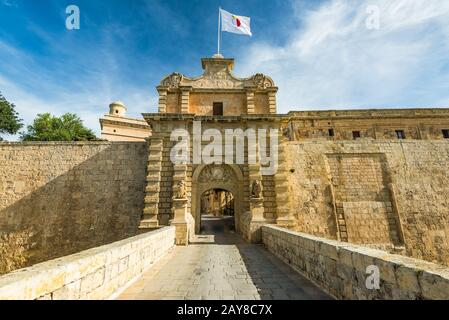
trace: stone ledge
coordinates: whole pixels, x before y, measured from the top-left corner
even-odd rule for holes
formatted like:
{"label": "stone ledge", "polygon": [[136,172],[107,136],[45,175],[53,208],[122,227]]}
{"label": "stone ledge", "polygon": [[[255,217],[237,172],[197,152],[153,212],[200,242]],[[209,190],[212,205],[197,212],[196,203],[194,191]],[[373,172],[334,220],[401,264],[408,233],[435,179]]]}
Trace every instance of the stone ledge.
{"label": "stone ledge", "polygon": [[35,265],[31,267],[18,270],[0,277],[0,300],[71,299],[106,299],[165,255],[174,246],[175,232],[175,227],[165,227],[160,229],[113,243]]}
{"label": "stone ledge", "polygon": [[[262,229],[262,240],[268,249],[299,272],[336,297],[342,299],[449,299],[449,268],[444,266],[413,258],[391,254],[384,251],[322,238],[289,230],[275,226],[264,225]],[[365,283],[368,276],[365,269],[371,265],[379,267],[380,275],[380,289],[371,290],[366,288]]]}

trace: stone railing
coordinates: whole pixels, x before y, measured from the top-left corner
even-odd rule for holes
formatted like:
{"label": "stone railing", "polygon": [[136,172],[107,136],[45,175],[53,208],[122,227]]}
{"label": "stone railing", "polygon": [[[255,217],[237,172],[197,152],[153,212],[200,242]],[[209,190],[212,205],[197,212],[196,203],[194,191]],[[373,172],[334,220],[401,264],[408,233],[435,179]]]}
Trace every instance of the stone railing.
{"label": "stone railing", "polygon": [[135,279],[174,247],[175,227],[165,227],[160,229],[113,243],[35,265],[31,267],[18,270],[0,277],[0,300],[12,299],[31,300],[35,299],[44,300],[89,299],[106,299]]}
{"label": "stone railing", "polygon": [[[274,226],[262,226],[262,241],[269,250],[302,274],[339,299],[449,299],[449,268],[421,260],[398,255],[390,254],[384,251],[317,237]],[[376,274],[380,281],[376,287]]]}

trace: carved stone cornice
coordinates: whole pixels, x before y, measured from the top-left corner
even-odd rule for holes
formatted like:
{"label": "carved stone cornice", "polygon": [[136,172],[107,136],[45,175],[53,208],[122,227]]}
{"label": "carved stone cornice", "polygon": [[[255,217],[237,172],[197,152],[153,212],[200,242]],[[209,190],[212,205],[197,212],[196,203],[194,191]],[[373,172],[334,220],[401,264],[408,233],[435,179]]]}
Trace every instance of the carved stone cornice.
{"label": "carved stone cornice", "polygon": [[200,77],[189,77],[176,72],[171,74],[163,79],[158,87],[158,90],[167,90],[171,91],[176,90],[180,90],[191,87],[192,91],[213,90],[247,90],[251,88],[258,91],[263,91],[272,90],[277,91],[274,82],[270,77],[260,73],[247,78],[239,78],[233,75],[232,71],[234,63],[234,59],[214,58],[206,58],[201,60],[204,72]]}

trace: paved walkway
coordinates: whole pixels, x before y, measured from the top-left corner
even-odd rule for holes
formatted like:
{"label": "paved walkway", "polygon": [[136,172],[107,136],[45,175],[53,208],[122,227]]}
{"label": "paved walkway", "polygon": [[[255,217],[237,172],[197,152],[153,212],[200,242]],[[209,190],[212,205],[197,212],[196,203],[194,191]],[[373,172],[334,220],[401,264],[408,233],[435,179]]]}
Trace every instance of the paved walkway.
{"label": "paved walkway", "polygon": [[260,245],[246,243],[239,235],[232,231],[232,219],[221,219],[206,215],[203,219],[203,231],[194,243],[186,247],[177,247],[121,294],[118,299],[149,300],[163,299],[178,300],[222,299],[228,300],[288,299],[292,300],[315,299],[330,299],[329,296],[266,250]]}

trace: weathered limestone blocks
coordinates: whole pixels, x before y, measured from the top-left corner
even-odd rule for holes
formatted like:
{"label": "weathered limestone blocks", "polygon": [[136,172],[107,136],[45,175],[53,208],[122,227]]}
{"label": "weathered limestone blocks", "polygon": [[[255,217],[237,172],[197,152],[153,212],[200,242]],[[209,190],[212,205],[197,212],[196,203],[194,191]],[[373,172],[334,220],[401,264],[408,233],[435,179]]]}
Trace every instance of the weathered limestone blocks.
{"label": "weathered limestone blocks", "polygon": [[251,218],[249,226],[248,241],[255,243],[260,243],[261,239],[261,231],[260,229],[262,225],[266,224],[266,221],[264,217],[264,198],[250,198],[250,208],[249,215]]}
{"label": "weathered limestone blocks", "polygon": [[187,209],[187,205],[188,199],[183,198],[179,199],[173,199],[173,204],[174,218],[170,224],[176,228],[176,245],[188,245],[189,237],[189,232],[187,216],[188,212]]}
{"label": "weathered limestone blocks", "polygon": [[[390,254],[384,251],[317,237],[271,225],[264,225],[262,229],[262,240],[268,249],[295,269],[316,283],[331,294],[340,299],[449,299],[449,268],[421,260]],[[369,266],[379,267],[379,289],[368,289],[366,283],[371,273],[366,273]]]}
{"label": "weathered limestone blocks", "polygon": [[104,246],[80,252],[76,254],[49,261],[16,271],[0,277],[0,300],[28,300],[45,299],[49,300],[84,299],[106,299],[134,278],[138,276],[166,254],[174,245],[175,227],[165,227],[161,229],[143,234]]}
{"label": "weathered limestone blocks", "polygon": [[[5,273],[34,264],[116,241],[136,235],[143,208],[147,154],[147,146],[145,142],[0,142],[0,273]],[[6,252],[2,254],[2,246]]]}
{"label": "weathered limestone blocks", "polygon": [[290,210],[296,221],[295,230],[331,239],[340,239],[347,242],[380,247],[390,247],[392,252],[403,252],[408,256],[449,266],[449,253],[447,195],[449,191],[448,151],[449,147],[448,141],[404,140],[362,140],[338,141],[310,140],[298,142],[287,142],[285,147],[286,161],[290,199]]}

